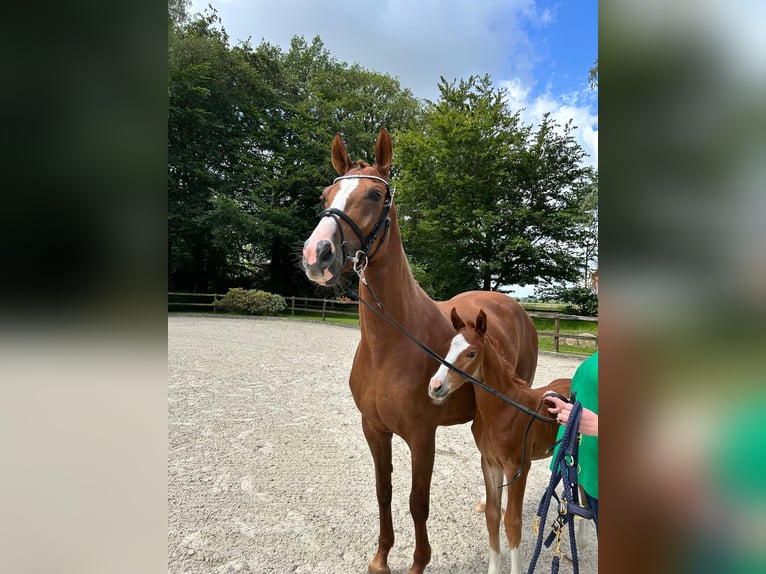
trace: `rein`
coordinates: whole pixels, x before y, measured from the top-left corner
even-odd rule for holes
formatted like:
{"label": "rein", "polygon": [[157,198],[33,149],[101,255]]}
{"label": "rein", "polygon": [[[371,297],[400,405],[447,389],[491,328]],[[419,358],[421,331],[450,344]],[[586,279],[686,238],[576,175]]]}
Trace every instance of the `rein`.
{"label": "rein", "polygon": [[397,329],[430,356],[452,371],[499,399],[511,405],[534,418],[549,424],[558,424],[557,420],[540,414],[517,402],[483,382],[466,373],[439,355],[404,327],[384,306],[366,280],[364,273],[367,264],[367,260],[362,264],[358,252],[356,257],[352,258],[354,262],[354,270],[363,284],[367,287],[376,303],[382,312],[375,308],[357,293],[355,297],[371,311]]}

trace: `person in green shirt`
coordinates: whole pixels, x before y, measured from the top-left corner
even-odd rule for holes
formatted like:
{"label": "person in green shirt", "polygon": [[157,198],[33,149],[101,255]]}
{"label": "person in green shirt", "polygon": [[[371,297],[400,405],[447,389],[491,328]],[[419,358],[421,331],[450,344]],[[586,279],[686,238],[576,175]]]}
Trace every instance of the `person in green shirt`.
{"label": "person in green shirt", "polygon": [[[580,365],[572,379],[571,392],[576,394],[576,400],[583,404],[579,432],[583,435],[579,450],[579,463],[580,469],[578,478],[579,484],[582,488],[587,506],[594,512],[594,522],[598,532],[598,353],[596,352]],[[546,400],[554,405],[548,409],[551,414],[555,414],[558,422],[562,425],[557,436],[557,441],[561,439],[571,411],[572,405],[554,396],[546,396]],[[554,451],[553,457],[554,461],[557,455]]]}

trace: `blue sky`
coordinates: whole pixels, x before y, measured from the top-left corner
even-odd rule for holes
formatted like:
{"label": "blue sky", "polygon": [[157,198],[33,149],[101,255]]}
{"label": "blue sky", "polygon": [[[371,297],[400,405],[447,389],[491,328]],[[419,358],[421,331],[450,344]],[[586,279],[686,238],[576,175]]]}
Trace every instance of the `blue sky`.
{"label": "blue sky", "polygon": [[[496,87],[506,90],[511,109],[522,110],[521,117],[527,124],[536,124],[545,112],[562,124],[572,120],[577,129],[575,136],[588,155],[587,164],[598,166],[598,140],[597,91],[588,87],[588,72],[598,54],[598,0],[378,0],[371,2],[350,0],[192,0],[192,12],[201,12],[210,4],[216,9],[233,44],[249,39],[254,47],[264,40],[287,50],[292,36],[301,35],[309,42],[318,35],[331,55],[339,60],[398,78],[402,86],[411,90],[416,97],[437,101],[439,94],[437,85],[441,76],[450,81],[489,73]],[[521,289],[516,296],[531,294],[531,289]]]}

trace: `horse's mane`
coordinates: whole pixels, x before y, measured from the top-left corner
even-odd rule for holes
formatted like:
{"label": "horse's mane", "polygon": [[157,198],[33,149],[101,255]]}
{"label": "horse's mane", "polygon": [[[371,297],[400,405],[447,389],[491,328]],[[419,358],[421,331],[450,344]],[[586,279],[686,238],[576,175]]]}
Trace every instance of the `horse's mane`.
{"label": "horse's mane", "polygon": [[[484,340],[485,338],[485,346],[490,345],[492,350],[497,356],[501,363],[503,369],[503,373],[510,378],[522,381],[526,384],[527,382],[517,375],[515,368],[512,366],[507,357],[499,346],[497,342],[489,333],[485,333]],[[471,326],[476,326],[468,324]]]}

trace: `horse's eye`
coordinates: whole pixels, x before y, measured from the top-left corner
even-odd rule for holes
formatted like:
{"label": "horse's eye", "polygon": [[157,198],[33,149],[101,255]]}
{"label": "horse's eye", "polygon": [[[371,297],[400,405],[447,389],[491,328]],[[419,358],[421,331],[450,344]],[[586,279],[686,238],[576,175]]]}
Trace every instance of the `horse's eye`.
{"label": "horse's eye", "polygon": [[476,351],[472,350],[473,351],[469,351],[466,356],[469,358],[473,358],[476,357],[477,354]]}
{"label": "horse's eye", "polygon": [[382,199],[382,195],[381,193],[376,191],[373,191],[369,193],[369,198],[377,203]]}

